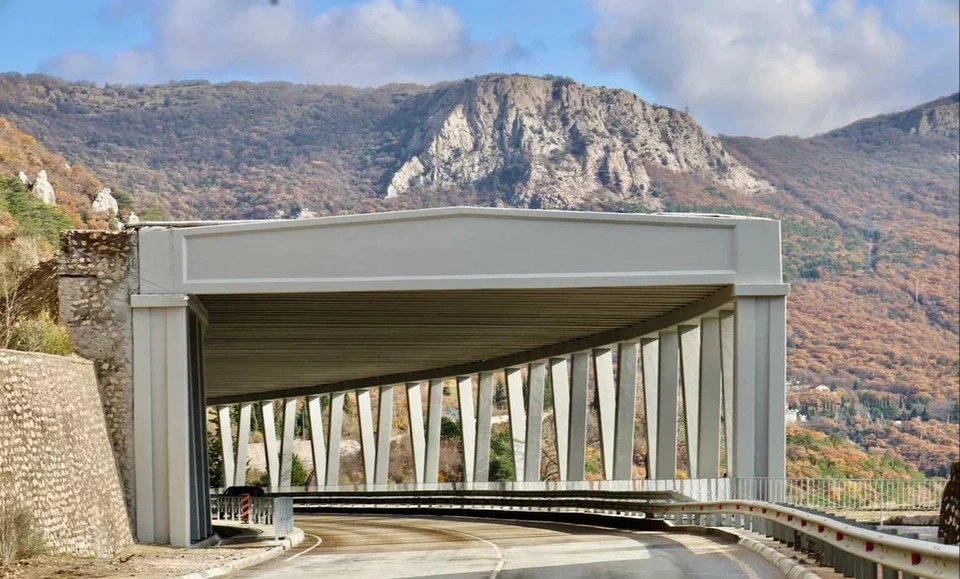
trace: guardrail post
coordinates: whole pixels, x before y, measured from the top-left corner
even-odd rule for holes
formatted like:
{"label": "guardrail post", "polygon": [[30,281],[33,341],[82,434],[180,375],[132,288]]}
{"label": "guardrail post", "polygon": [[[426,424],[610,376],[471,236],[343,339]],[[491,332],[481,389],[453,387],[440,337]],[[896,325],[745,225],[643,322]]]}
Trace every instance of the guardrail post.
{"label": "guardrail post", "polygon": [[855,577],[856,557],[850,553],[844,552],[842,557],[843,561],[843,567],[842,572],[844,577],[850,578]]}
{"label": "guardrail post", "polygon": [[877,577],[878,567],[877,563],[867,560],[863,560],[863,565],[864,577],[867,579],[876,579]]}
{"label": "guardrail post", "polygon": [[895,569],[885,566],[883,566],[882,571],[882,579],[899,579],[899,570]]}
{"label": "guardrail post", "polygon": [[843,550],[837,547],[831,547],[832,552],[832,556],[833,568],[835,573],[843,573],[845,568],[845,561],[847,557]]}

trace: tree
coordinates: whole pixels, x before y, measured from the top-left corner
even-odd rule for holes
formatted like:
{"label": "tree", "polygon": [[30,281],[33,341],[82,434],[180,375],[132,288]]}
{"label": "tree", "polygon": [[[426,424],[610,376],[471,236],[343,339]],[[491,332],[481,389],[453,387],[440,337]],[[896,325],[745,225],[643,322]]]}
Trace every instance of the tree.
{"label": "tree", "polygon": [[0,247],[0,299],[2,299],[2,318],[0,318],[0,344],[4,348],[9,348],[14,335],[17,324],[24,318],[23,283],[33,268],[38,264],[48,251],[44,241],[36,237],[18,237],[8,244]]}

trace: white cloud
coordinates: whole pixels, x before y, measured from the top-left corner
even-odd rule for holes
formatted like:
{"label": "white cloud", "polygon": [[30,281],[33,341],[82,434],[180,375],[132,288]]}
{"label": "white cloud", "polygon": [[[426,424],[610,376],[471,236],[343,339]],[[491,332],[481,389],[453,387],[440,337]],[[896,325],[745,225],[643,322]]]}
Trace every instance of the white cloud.
{"label": "white cloud", "polygon": [[920,0],[916,11],[905,18],[899,2],[899,22],[913,21],[893,29],[887,22],[894,16],[883,12],[881,6],[861,6],[854,0],[833,0],[818,9],[805,0],[729,0],[714,2],[695,0],[589,0],[598,18],[590,36],[599,64],[609,69],[626,69],[663,102],[677,107],[688,103],[695,115],[712,130],[736,134],[810,134],[827,130],[864,116],[909,106],[959,89],[956,0]]}
{"label": "white cloud", "polygon": [[346,7],[334,7],[317,14],[306,0],[284,0],[273,6],[265,0],[141,0],[139,8],[153,35],[149,47],[125,51],[104,59],[85,53],[68,53],[47,62],[41,68],[46,72],[67,78],[109,82],[160,82],[165,80],[239,74],[329,84],[373,85],[404,81],[430,82],[475,73],[486,59],[487,47],[471,41],[463,23],[451,7],[431,1],[413,0],[371,0]]}

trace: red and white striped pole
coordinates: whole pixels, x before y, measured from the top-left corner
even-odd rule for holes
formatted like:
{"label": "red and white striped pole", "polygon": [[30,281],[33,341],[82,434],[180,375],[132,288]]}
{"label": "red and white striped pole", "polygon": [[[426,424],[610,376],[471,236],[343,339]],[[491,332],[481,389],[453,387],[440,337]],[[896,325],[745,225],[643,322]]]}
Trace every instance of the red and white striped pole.
{"label": "red and white striped pole", "polygon": [[250,523],[250,508],[251,498],[249,494],[244,494],[240,496],[240,518],[242,523]]}

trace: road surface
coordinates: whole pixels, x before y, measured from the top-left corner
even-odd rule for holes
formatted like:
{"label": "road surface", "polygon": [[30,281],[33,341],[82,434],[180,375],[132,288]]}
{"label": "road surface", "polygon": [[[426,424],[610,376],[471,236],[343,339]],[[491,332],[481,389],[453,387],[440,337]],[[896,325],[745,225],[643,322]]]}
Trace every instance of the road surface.
{"label": "road surface", "polygon": [[325,515],[297,516],[296,525],[307,533],[304,542],[298,547],[273,560],[231,575],[235,579],[364,578],[398,578],[403,577],[524,579],[529,578],[563,579],[585,577],[600,579],[627,577],[721,579],[735,578],[770,579],[784,577],[776,568],[745,548],[703,536],[677,533],[665,534],[551,523],[535,523],[519,521],[486,521],[477,519]]}

